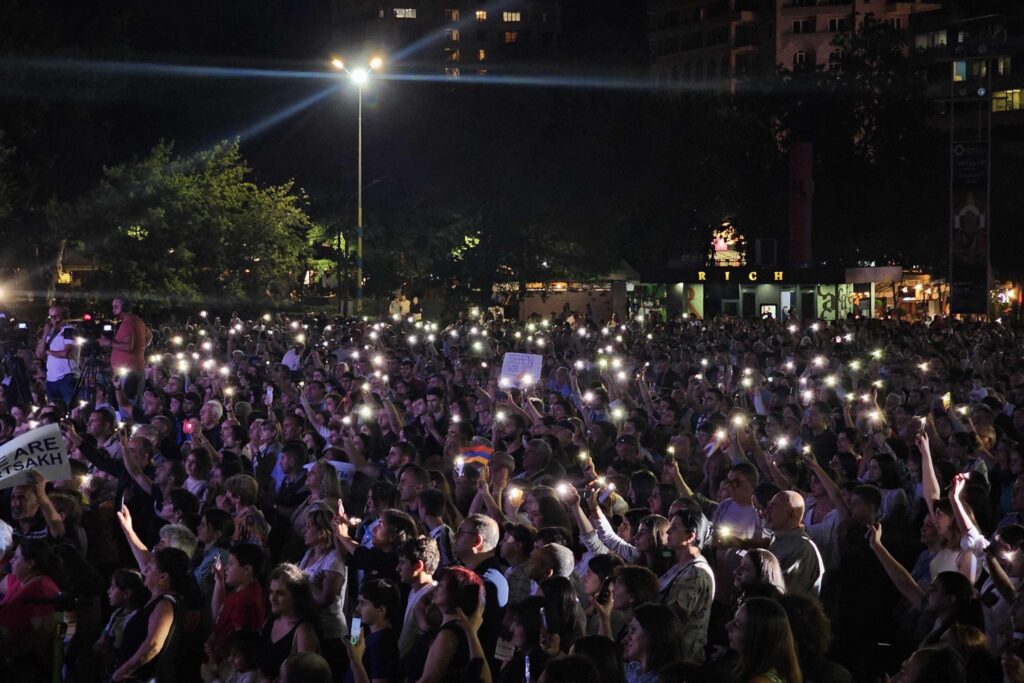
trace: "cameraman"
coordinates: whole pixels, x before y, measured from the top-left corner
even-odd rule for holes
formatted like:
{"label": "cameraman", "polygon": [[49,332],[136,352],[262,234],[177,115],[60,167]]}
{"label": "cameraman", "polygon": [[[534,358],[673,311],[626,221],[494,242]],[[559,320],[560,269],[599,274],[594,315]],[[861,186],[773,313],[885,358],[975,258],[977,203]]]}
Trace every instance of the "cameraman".
{"label": "cameraman", "polygon": [[144,384],[145,356],[145,349],[150,341],[149,330],[141,319],[133,311],[133,302],[126,296],[119,296],[112,301],[112,313],[118,324],[112,340],[102,336],[98,341],[101,347],[111,349],[111,372],[119,375],[124,374],[121,384],[123,392],[133,406],[138,405]]}
{"label": "cameraman", "polygon": [[49,308],[47,322],[44,327],[35,352],[36,357],[45,361],[46,371],[47,398],[52,401],[61,400],[65,407],[70,407],[76,378],[75,373],[77,365],[76,353],[77,348],[65,338],[64,331],[73,328],[65,322],[67,315],[66,309],[56,305]]}

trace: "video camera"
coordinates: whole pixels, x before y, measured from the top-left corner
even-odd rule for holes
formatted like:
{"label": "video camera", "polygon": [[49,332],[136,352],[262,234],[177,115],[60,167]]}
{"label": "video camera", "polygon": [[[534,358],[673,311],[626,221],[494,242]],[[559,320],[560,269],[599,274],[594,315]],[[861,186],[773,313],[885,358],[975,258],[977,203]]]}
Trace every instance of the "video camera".
{"label": "video camera", "polygon": [[15,351],[19,349],[30,345],[30,331],[28,322],[17,320],[14,315],[6,312],[0,312],[0,342],[3,346],[5,351]]}
{"label": "video camera", "polygon": [[96,353],[99,347],[98,342],[101,337],[112,340],[116,331],[116,322],[97,319],[91,312],[85,312],[80,320],[67,321],[62,336],[66,339],[78,344],[84,353]]}

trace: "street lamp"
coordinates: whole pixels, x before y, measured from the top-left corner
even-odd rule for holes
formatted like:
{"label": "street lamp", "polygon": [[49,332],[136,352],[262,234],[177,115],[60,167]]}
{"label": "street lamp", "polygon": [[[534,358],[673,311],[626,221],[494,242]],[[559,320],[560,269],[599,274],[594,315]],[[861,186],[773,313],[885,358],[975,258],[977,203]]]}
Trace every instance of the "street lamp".
{"label": "street lamp", "polygon": [[[341,59],[334,58],[331,63],[334,68],[345,73],[356,84],[358,93],[358,150],[357,173],[357,274],[356,307],[357,313],[362,313],[363,295],[363,204],[362,195],[363,191],[362,108],[362,100],[363,86],[368,82],[371,72],[378,70],[383,66],[383,59],[378,56],[370,60],[368,67],[359,67],[349,70]],[[339,224],[339,291],[340,285],[341,256],[340,251],[340,222]]]}

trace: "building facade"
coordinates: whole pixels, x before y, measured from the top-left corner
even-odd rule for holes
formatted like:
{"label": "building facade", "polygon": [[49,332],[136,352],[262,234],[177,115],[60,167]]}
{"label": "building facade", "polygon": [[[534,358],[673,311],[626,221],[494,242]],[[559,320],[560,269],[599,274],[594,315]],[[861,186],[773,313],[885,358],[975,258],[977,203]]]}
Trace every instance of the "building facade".
{"label": "building facade", "polygon": [[771,76],[777,68],[826,68],[841,57],[832,44],[837,34],[855,27],[869,14],[899,30],[907,30],[911,15],[938,9],[939,4],[922,0],[889,1],[883,0],[665,0],[648,0],[649,38],[652,62],[652,78],[657,86],[672,88],[696,87],[717,92],[735,92],[745,81]]}
{"label": "building facade", "polygon": [[525,64],[552,56],[557,51],[560,37],[560,8],[558,0],[525,0],[518,2],[489,3],[478,0],[397,0],[390,2],[375,0],[336,0],[332,14],[335,27],[335,42],[341,50],[353,49],[362,55],[379,54],[413,72],[434,73],[440,71],[452,77],[487,74],[492,69]]}

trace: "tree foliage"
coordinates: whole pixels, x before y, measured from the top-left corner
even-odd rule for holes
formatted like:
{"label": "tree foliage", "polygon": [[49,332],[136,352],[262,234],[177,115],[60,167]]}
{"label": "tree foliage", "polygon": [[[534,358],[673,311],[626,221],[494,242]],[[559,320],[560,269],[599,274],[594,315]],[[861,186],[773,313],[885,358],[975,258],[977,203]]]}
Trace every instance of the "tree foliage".
{"label": "tree foliage", "polygon": [[101,266],[92,285],[98,289],[127,290],[163,304],[193,302],[214,295],[229,300],[260,299],[288,293],[305,271],[308,255],[306,233],[314,226],[305,211],[306,197],[291,183],[262,187],[251,179],[251,171],[241,156],[237,142],[226,142],[188,157],[174,155],[172,144],[160,143],[145,159],[104,169],[104,178],[94,190],[75,203],[52,207],[49,218],[53,228]]}

